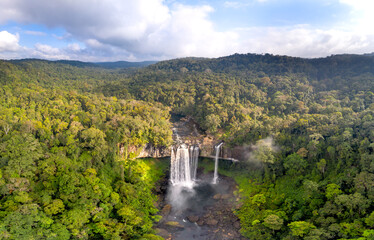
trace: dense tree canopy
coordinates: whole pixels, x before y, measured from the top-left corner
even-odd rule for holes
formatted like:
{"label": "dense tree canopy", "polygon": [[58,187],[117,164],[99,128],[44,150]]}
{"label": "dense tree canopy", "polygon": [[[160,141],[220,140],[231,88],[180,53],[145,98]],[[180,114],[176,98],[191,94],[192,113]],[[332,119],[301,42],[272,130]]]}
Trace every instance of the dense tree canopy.
{"label": "dense tree canopy", "polygon": [[[374,233],[374,56],[342,55],[319,59],[305,59],[282,56],[248,54],[236,55],[214,59],[187,58],[161,62],[139,70],[112,69],[37,60],[0,61],[0,236],[5,239],[48,238],[64,239],[75,238],[120,238],[135,239],[151,232],[152,222],[157,219],[151,191],[153,178],[144,173],[150,170],[142,162],[132,160],[131,147],[150,143],[156,146],[171,145],[170,112],[192,116],[209,136],[226,141],[224,146],[247,145],[254,146],[247,163],[233,168],[240,190],[241,206],[236,212],[241,221],[243,235],[251,239],[373,239]],[[271,147],[263,144],[265,139],[273,139]]]}
{"label": "dense tree canopy", "polygon": [[0,239],[68,239],[72,238],[111,239],[134,239],[150,233],[153,221],[157,219],[157,210],[153,205],[154,197],[151,192],[155,180],[147,177],[148,168],[141,162],[132,160],[130,156],[120,152],[120,148],[125,148],[132,145],[139,146],[149,142],[157,146],[170,144],[171,138],[168,109],[158,104],[153,104],[132,100],[118,100],[114,97],[107,97],[87,93],[83,95],[71,90],[49,89],[22,79],[22,73],[12,72],[20,80],[1,79],[8,82],[1,86],[0,95],[0,195]]}

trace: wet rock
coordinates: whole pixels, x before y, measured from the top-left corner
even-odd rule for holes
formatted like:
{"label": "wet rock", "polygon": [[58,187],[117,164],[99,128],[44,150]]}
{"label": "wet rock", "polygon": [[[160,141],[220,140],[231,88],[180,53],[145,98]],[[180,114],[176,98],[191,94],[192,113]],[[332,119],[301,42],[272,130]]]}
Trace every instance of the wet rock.
{"label": "wet rock", "polygon": [[159,204],[160,207],[165,205],[164,196],[162,195],[158,195],[158,200],[156,201],[160,203]]}
{"label": "wet rock", "polygon": [[199,217],[197,216],[188,216],[187,218],[190,222],[194,223],[198,221],[199,221]]}
{"label": "wet rock", "polygon": [[166,239],[169,238],[170,238],[171,234],[166,230],[161,228],[156,228],[155,231],[156,229],[156,234]]}
{"label": "wet rock", "polygon": [[[244,240],[239,231],[240,229],[240,222],[237,216],[236,217],[232,210],[241,205],[241,201],[236,201],[238,197],[233,194],[236,184],[232,179],[221,176],[221,180],[225,188],[220,188],[220,194],[216,192],[206,196],[210,204],[203,204],[202,206],[198,206],[198,211],[193,207],[190,207],[196,205],[186,206],[183,210],[179,211],[178,208],[173,208],[169,203],[165,197],[167,193],[166,188],[169,184],[167,175],[164,180],[159,181],[159,186],[161,186],[161,193],[159,193],[158,206],[160,213],[164,217],[154,226],[163,230],[157,231],[161,237],[169,240],[178,238],[181,234],[188,237],[183,239],[227,240]],[[198,176],[203,176],[204,173],[202,169],[198,169]],[[184,218],[184,221],[177,221],[175,220]],[[194,229],[201,229],[195,232]],[[188,232],[190,235],[184,235]],[[166,191],[162,191],[164,187]],[[210,174],[207,179],[211,177]]]}
{"label": "wet rock", "polygon": [[222,195],[220,194],[215,194],[213,197],[213,199],[217,200],[221,199]]}
{"label": "wet rock", "polygon": [[228,199],[232,196],[229,194],[223,194],[221,197],[221,199]]}
{"label": "wet rock", "polygon": [[179,223],[180,222],[174,221],[168,221],[170,222],[166,222],[165,225],[168,225],[166,226],[171,227],[177,229],[184,229],[184,226]]}
{"label": "wet rock", "polygon": [[207,222],[207,225],[214,226],[218,224],[218,221],[214,219],[211,219],[207,220],[206,224]]}
{"label": "wet rock", "polygon": [[161,215],[165,216],[170,214],[171,211],[171,207],[172,208],[170,204],[166,204],[162,209],[161,211]]}
{"label": "wet rock", "polygon": [[237,220],[234,224],[234,226],[236,229],[240,229],[240,222],[238,221]]}
{"label": "wet rock", "polygon": [[165,193],[167,190],[167,186],[161,186],[161,188],[160,188],[162,193]]}
{"label": "wet rock", "polygon": [[196,222],[199,226],[205,225],[203,224],[205,223],[203,219],[201,219]]}
{"label": "wet rock", "polygon": [[214,206],[209,206],[211,207],[205,207],[204,209],[210,212],[213,211],[214,211]]}

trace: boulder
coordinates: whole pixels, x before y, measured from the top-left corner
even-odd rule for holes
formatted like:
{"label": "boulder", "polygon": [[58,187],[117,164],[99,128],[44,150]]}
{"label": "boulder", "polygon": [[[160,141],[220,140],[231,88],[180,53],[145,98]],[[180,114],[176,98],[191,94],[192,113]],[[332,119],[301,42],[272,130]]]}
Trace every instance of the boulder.
{"label": "boulder", "polygon": [[205,224],[203,223],[205,223],[203,219],[199,219],[196,223],[197,223],[197,225],[201,226]]}
{"label": "boulder", "polygon": [[188,216],[187,218],[190,222],[194,223],[198,221],[199,221],[199,217],[197,216]]}
{"label": "boulder", "polygon": [[166,204],[162,209],[161,211],[161,215],[165,216],[170,214],[171,211],[171,207],[172,208],[170,204]]}
{"label": "boulder", "polygon": [[213,199],[217,200],[221,199],[222,195],[220,194],[215,194],[213,197]]}
{"label": "boulder", "polygon": [[180,222],[174,221],[171,221],[164,223],[169,227],[176,229],[184,229],[184,226],[179,223]]}
{"label": "boulder", "polygon": [[238,221],[237,220],[234,224],[234,226],[236,229],[240,229],[240,222]]}
{"label": "boulder", "polygon": [[171,234],[166,230],[164,229],[158,228],[154,229],[156,230],[156,234],[166,239],[170,237]]}
{"label": "boulder", "polygon": [[223,194],[221,197],[221,199],[228,199],[232,196],[229,194]]}
{"label": "boulder", "polygon": [[218,221],[214,219],[210,219],[206,221],[206,224],[212,226],[214,226],[218,224]]}

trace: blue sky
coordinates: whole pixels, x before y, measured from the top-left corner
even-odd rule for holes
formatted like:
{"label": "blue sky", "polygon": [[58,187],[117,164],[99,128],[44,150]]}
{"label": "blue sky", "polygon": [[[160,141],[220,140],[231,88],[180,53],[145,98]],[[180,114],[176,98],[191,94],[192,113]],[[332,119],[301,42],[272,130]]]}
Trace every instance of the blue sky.
{"label": "blue sky", "polygon": [[25,58],[64,59],[87,61],[110,61],[125,60],[130,61],[159,60],[190,56],[203,57],[216,57],[239,53],[267,53],[311,58],[328,56],[332,54],[353,53],[360,54],[374,51],[374,29],[372,29],[374,5],[371,0],[202,0],[83,0],[76,1],[60,0],[1,0],[0,5],[0,58],[5,59]]}

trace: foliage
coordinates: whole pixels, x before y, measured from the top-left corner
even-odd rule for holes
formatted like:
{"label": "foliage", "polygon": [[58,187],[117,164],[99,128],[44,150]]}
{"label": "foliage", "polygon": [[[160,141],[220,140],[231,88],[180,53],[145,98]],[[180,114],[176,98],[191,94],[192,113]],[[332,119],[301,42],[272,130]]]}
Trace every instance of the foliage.
{"label": "foliage", "polygon": [[[236,165],[225,173],[234,177],[239,185],[240,208],[235,211],[241,221],[242,233],[251,239],[371,239],[373,235],[374,163],[374,58],[370,56],[340,55],[317,59],[305,59],[265,54],[237,54],[227,57],[212,59],[187,58],[161,62],[139,70],[107,69],[87,65],[35,60],[0,61],[0,223],[1,237],[22,239],[28,231],[33,238],[91,238],[118,239],[155,238],[150,231],[153,220],[157,218],[150,190],[158,173],[132,157],[136,154],[130,150],[148,143],[156,146],[166,146],[171,144],[169,112],[191,116],[208,135],[224,140],[226,146],[247,145],[251,151],[245,164]],[[278,149],[258,143],[268,138],[273,139]],[[18,225],[11,224],[15,219],[20,221]]]}
{"label": "foliage", "polygon": [[[2,131],[0,131],[0,239],[69,239],[73,238],[96,239],[159,239],[152,234],[152,223],[158,219],[157,210],[154,206],[155,196],[151,193],[155,183],[161,176],[158,166],[129,158],[131,148],[140,147],[147,143],[157,146],[171,144],[171,134],[168,109],[158,104],[153,104],[132,100],[124,100],[92,94],[80,94],[74,91],[50,90],[37,85],[21,86],[16,81],[1,86],[0,124]],[[18,77],[17,72],[11,72]]]}

